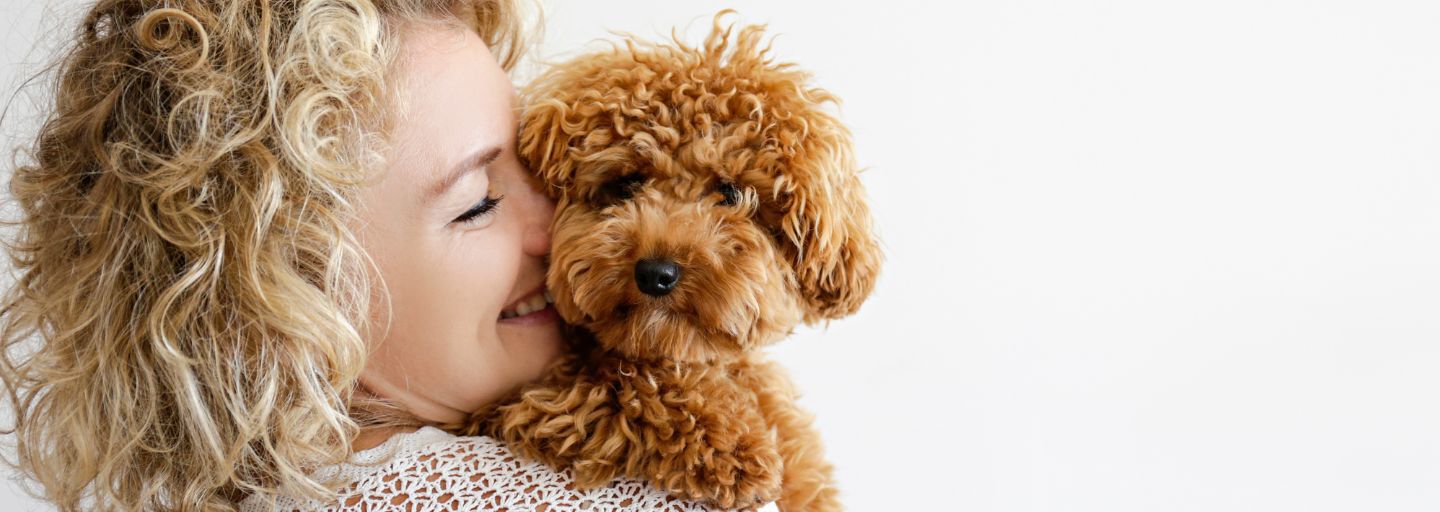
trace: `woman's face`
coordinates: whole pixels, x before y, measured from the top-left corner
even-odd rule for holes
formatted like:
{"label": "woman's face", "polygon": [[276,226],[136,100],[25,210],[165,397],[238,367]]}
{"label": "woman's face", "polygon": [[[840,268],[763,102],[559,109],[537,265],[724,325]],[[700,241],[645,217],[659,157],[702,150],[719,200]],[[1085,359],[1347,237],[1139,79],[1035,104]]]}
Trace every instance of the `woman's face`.
{"label": "woman's face", "polygon": [[383,300],[377,300],[370,337],[373,351],[360,380],[371,392],[399,402],[424,420],[453,422],[539,374],[560,352],[562,345],[557,316],[544,297],[545,265],[553,205],[539,190],[515,153],[514,87],[485,44],[469,30],[431,26],[412,26],[403,33],[400,60],[393,72],[400,85],[384,175],[361,194],[359,231],[363,245],[376,262],[390,297],[389,330]]}

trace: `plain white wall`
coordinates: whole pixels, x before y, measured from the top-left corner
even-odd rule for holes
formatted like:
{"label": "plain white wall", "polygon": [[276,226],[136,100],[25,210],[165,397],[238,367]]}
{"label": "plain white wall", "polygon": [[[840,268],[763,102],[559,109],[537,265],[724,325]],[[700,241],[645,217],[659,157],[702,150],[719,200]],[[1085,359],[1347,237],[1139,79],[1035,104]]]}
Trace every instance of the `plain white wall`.
{"label": "plain white wall", "polygon": [[[844,97],[843,119],[852,126],[888,258],[877,291],[857,316],[798,334],[775,348],[815,410],[851,510],[1062,511],[1440,511],[1440,209],[1440,4],[1431,1],[1241,0],[1158,2],[1144,0],[893,2],[607,2],[550,0],[544,55],[563,56],[612,29],[657,37],[679,24],[697,41],[720,6],[736,7],[742,21],[770,23],[777,55],[814,71],[819,84]],[[7,85],[35,39],[40,2],[10,0],[0,12]],[[15,496],[5,510],[39,506]]]}

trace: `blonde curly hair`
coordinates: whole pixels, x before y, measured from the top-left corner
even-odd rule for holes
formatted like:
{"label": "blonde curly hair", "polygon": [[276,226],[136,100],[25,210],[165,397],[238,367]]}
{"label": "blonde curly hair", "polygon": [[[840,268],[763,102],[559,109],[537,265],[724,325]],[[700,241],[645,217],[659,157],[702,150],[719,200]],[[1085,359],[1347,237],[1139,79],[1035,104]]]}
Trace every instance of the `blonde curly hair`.
{"label": "blonde curly hair", "polygon": [[355,414],[356,382],[367,355],[365,327],[375,289],[368,260],[349,227],[357,190],[379,169],[389,72],[403,23],[434,21],[467,25],[486,40],[508,71],[523,52],[522,23],[513,0],[98,0],[83,19],[76,40],[57,62],[53,106],[28,152],[29,163],[14,169],[9,189],[20,210],[15,240],[8,245],[17,279],[0,304],[0,379],[14,410],[15,460],[8,461],[40,485],[37,493],[63,510],[235,510],[237,497],[255,494],[329,498],[334,485],[307,477],[307,469],[343,460],[363,421]]}

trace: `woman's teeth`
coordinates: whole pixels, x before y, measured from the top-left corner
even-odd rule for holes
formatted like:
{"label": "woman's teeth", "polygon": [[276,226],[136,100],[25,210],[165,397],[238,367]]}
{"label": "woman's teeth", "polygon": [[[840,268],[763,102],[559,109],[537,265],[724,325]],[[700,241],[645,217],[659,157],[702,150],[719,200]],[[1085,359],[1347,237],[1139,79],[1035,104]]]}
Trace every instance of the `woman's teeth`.
{"label": "woman's teeth", "polygon": [[512,309],[502,311],[500,318],[503,319],[512,318],[529,314],[544,309],[548,304],[553,303],[553,299],[547,290],[546,292],[538,293],[520,300],[516,302]]}

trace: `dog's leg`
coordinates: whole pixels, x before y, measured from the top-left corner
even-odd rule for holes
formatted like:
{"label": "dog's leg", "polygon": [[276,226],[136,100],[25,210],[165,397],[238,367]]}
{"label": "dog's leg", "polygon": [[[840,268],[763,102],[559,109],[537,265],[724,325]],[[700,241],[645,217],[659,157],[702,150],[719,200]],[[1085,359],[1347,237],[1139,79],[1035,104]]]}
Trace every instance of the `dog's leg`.
{"label": "dog's leg", "polygon": [[727,368],[704,365],[640,367],[635,375],[620,385],[622,401],[626,405],[624,417],[629,419],[628,427],[634,429],[647,452],[642,458],[643,468],[630,468],[629,474],[649,479],[678,496],[708,500],[724,508],[756,506],[779,498],[783,466],[779,448],[753,394],[736,383]]}
{"label": "dog's leg", "polygon": [[739,381],[757,395],[762,413],[768,422],[776,431],[779,448],[784,461],[781,497],[777,504],[781,512],[833,512],[843,510],[833,478],[833,466],[824,459],[823,444],[818,431],[813,425],[813,416],[799,407],[796,401],[798,394],[783,370],[778,365],[761,360],[758,354],[739,367]]}
{"label": "dog's leg", "polygon": [[599,384],[580,354],[566,354],[560,362],[550,367],[541,378],[525,387],[516,397],[497,407],[488,417],[485,429],[490,436],[500,440],[519,455],[540,461],[554,468],[573,468],[577,486],[587,489],[603,485],[616,477],[619,467],[614,460],[604,460],[584,448],[594,440],[609,434],[607,419],[616,413],[612,394]]}
{"label": "dog's leg", "polygon": [[489,432],[521,454],[556,467],[571,467],[577,487],[588,488],[605,485],[620,475],[644,479],[678,497],[710,501],[723,508],[752,506],[778,498],[782,466],[780,454],[769,428],[749,392],[738,387],[725,372],[715,368],[657,368],[614,360],[582,361],[577,358],[552,367],[549,373],[491,416]]}

